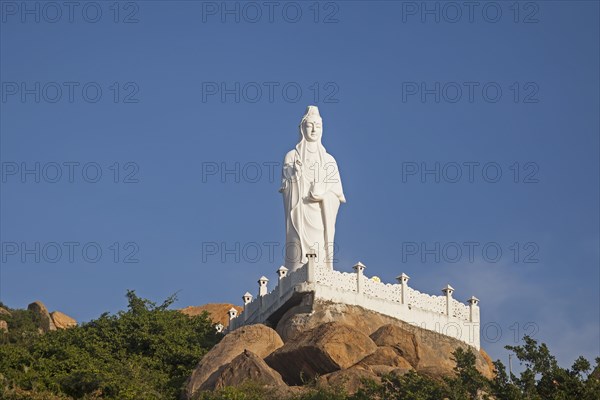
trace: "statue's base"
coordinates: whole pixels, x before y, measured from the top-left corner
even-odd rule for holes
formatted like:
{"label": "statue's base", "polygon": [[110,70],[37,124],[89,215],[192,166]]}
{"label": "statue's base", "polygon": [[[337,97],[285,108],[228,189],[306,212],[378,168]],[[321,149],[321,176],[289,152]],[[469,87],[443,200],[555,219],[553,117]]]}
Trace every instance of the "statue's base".
{"label": "statue's base", "polygon": [[366,278],[363,274],[365,266],[359,262],[354,268],[357,273],[346,273],[315,265],[309,261],[306,265],[288,275],[280,276],[279,285],[268,294],[265,285],[261,286],[261,295],[253,300],[249,297],[242,314],[231,319],[229,329],[232,330],[244,325],[262,323],[276,328],[281,319],[294,308],[300,306],[307,310],[313,310],[317,302],[326,302],[343,305],[356,306],[411,325],[456,339],[476,348],[480,349],[479,324],[479,308],[474,297],[465,305],[452,298],[453,289],[449,285],[443,289],[445,296],[431,296],[417,291],[407,286],[408,278],[404,273],[398,278],[401,284],[385,284],[380,281]]}

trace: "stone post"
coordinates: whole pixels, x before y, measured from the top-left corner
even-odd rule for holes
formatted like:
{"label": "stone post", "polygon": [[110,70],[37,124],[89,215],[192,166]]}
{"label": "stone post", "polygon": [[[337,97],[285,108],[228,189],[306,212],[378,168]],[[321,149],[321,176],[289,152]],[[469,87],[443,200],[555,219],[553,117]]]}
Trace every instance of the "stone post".
{"label": "stone post", "polygon": [[470,297],[468,301],[470,312],[470,322],[474,322],[479,323],[480,319],[480,315],[478,303],[479,303],[479,299],[473,296]]}
{"label": "stone post", "polygon": [[246,292],[242,297],[244,305],[244,309],[243,313],[244,321],[247,321],[248,317],[248,304],[252,301],[253,297],[249,292]]}
{"label": "stone post", "polygon": [[231,331],[233,327],[233,321],[237,316],[238,310],[233,307],[228,311],[229,319],[229,331]]}
{"label": "stone post", "polygon": [[401,284],[401,303],[405,305],[408,299],[407,291],[408,287],[407,283],[410,278],[409,276],[404,273],[400,274],[397,278],[396,276],[397,281]]}
{"label": "stone post", "polygon": [[309,253],[305,254],[308,259],[307,268],[307,283],[313,283],[315,280],[316,258],[316,251],[313,249],[309,249]]}
{"label": "stone post", "polygon": [[264,296],[268,294],[268,286],[267,286],[269,279],[264,276],[263,276],[258,280],[259,288],[259,295],[260,297]]}
{"label": "stone post", "polygon": [[262,323],[263,316],[262,313],[264,309],[265,303],[265,297],[268,293],[268,286],[267,286],[269,279],[264,276],[263,276],[258,280],[259,288],[259,305],[260,311],[257,320],[254,322]]}
{"label": "stone post", "polygon": [[356,271],[357,293],[361,293],[361,282],[363,278],[363,272],[366,267],[366,266],[359,261],[353,268]]}
{"label": "stone post", "polygon": [[451,304],[452,298],[452,294],[454,290],[448,283],[445,288],[442,289],[442,293],[446,296],[446,313],[450,318],[452,309],[451,310],[452,305]]}
{"label": "stone post", "polygon": [[282,298],[284,293],[283,288],[283,280],[287,275],[288,270],[285,266],[281,266],[276,272],[277,272],[279,280],[278,287],[279,294],[279,298]]}

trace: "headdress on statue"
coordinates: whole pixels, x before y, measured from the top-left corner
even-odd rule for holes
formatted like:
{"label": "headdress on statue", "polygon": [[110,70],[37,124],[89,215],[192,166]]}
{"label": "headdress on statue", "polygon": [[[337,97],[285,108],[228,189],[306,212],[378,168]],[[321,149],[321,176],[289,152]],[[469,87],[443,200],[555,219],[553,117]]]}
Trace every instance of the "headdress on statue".
{"label": "headdress on statue", "polygon": [[308,105],[304,115],[301,121],[301,125],[308,117],[318,117],[316,118],[322,119],[320,115],[318,107],[313,105]]}
{"label": "headdress on statue", "polygon": [[310,117],[314,117],[319,119],[322,120],[321,116],[320,115],[318,107],[313,105],[309,105],[306,109],[305,113],[302,118],[299,125],[299,129],[300,141],[304,141],[304,136],[302,132],[302,126],[305,120],[309,118]]}

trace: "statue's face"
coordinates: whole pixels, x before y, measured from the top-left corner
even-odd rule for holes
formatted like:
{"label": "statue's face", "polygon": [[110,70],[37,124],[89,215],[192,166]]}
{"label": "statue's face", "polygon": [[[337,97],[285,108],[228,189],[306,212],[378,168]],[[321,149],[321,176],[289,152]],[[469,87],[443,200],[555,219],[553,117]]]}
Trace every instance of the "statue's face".
{"label": "statue's face", "polygon": [[313,117],[308,117],[303,123],[302,128],[305,139],[310,142],[315,142],[321,139],[322,133],[322,119]]}

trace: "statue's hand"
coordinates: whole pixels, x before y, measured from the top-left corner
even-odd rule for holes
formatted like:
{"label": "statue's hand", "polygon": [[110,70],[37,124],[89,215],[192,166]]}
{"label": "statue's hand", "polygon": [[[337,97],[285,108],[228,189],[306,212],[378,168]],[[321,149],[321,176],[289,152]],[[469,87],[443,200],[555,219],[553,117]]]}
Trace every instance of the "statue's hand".
{"label": "statue's hand", "polygon": [[323,197],[320,195],[315,194],[313,191],[309,191],[309,200],[313,201],[314,202],[319,202],[323,201]]}

